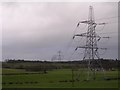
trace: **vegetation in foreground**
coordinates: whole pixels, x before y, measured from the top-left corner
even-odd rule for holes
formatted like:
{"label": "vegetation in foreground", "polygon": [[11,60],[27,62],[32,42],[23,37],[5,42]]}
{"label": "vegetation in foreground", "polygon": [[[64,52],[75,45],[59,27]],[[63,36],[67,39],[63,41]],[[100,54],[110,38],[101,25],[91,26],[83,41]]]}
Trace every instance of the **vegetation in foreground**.
{"label": "vegetation in foreground", "polygon": [[[2,81],[3,88],[53,88],[51,87],[55,88],[59,87],[60,88],[67,88],[71,87],[80,88],[117,88],[118,86],[118,72],[116,71],[107,71],[105,75],[108,79],[104,79],[103,74],[99,72],[97,72],[96,79],[96,80],[85,81],[86,79],[86,77],[84,75],[87,73],[82,73],[80,77],[79,78],[80,81],[75,81],[73,84],[72,79],[72,77],[71,79],[72,74],[70,69],[63,69],[50,71],[45,74],[38,73],[32,72],[34,73],[28,72],[26,73],[25,71],[13,69],[3,69],[3,73],[13,73],[10,75],[3,75],[3,83]],[[78,73],[74,72],[75,73],[74,75]],[[74,79],[76,78],[75,76]]]}
{"label": "vegetation in foreground", "polygon": [[[118,72],[117,68],[114,67],[110,68],[107,67],[107,68],[104,75],[100,70],[96,71],[96,80],[92,80],[92,79],[88,81],[86,80],[87,76],[87,71],[86,67],[83,67],[83,63],[81,64],[61,63],[43,63],[36,62],[38,63],[28,62],[20,62],[22,63],[14,62],[5,62],[3,67],[4,67],[2,71],[2,80],[3,78],[2,84],[3,88],[118,88],[118,81],[119,77],[118,76]],[[74,68],[74,78],[72,78],[72,69],[71,69],[73,66],[77,68]],[[31,65],[31,69],[30,67]],[[50,68],[51,67],[53,68]]]}

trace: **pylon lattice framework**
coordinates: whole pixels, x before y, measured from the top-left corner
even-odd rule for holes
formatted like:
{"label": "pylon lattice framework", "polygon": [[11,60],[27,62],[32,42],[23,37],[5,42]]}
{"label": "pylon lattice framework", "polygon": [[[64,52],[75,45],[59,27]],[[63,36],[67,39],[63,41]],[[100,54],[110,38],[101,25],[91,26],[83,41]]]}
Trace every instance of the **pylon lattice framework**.
{"label": "pylon lattice framework", "polygon": [[95,23],[94,15],[93,8],[91,5],[89,8],[89,17],[87,21],[83,21],[79,22],[77,26],[79,26],[80,23],[88,24],[88,28],[87,33],[77,34],[73,36],[73,40],[76,36],[86,37],[86,45],[84,46],[79,46],[74,50],[77,50],[79,48],[84,48],[85,50],[85,51],[84,55],[83,60],[88,60],[88,78],[87,79],[91,78],[90,77],[90,71],[93,72],[93,79],[95,79],[95,68],[93,63],[91,63],[95,61],[94,60],[100,59],[99,52],[98,54],[98,49],[107,49],[105,48],[98,48],[97,43],[101,38],[99,35],[98,36],[95,30],[96,26],[99,25],[103,25],[106,23]]}

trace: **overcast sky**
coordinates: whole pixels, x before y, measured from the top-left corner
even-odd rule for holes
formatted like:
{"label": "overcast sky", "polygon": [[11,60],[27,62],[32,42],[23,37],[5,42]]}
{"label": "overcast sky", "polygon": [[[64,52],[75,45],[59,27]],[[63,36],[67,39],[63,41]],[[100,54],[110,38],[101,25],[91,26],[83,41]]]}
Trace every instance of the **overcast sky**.
{"label": "overcast sky", "polygon": [[[44,2],[46,3],[38,2],[6,2],[2,3],[2,54],[2,58],[5,59],[22,59],[43,60],[49,60],[55,55],[56,55],[59,50],[61,50],[63,55],[65,59],[82,59],[84,54],[80,53],[84,51],[83,49],[79,49],[76,53],[77,54],[70,57],[74,51],[77,45],[78,46],[83,45],[85,40],[84,38],[77,39],[72,41],[72,39],[76,26],[79,21],[86,20],[88,19],[89,10],[89,6],[92,5],[94,8],[94,15],[97,23],[101,22],[105,22],[109,23],[104,26],[106,27],[100,26],[96,27],[96,32],[101,36],[109,36],[112,38],[108,39],[101,39],[98,46],[101,47],[106,47],[109,49],[105,52],[100,50],[100,56],[104,58],[111,58],[115,59],[118,58],[118,47],[117,49],[118,43],[118,38],[117,33],[118,35],[118,25],[117,21],[118,11],[118,7],[117,2],[105,3],[92,3],[70,2]],[[76,33],[82,33],[87,31],[87,29],[86,25],[81,25],[78,29],[77,27]]]}

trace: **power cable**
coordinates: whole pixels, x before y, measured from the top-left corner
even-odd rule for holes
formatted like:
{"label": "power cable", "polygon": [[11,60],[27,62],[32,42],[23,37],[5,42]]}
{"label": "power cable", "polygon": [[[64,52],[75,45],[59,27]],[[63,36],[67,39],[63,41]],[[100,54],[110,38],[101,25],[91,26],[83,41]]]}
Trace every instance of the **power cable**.
{"label": "power cable", "polygon": [[96,19],[96,21],[106,19],[118,18],[120,17],[120,16],[114,16],[112,17],[108,17],[100,18]]}

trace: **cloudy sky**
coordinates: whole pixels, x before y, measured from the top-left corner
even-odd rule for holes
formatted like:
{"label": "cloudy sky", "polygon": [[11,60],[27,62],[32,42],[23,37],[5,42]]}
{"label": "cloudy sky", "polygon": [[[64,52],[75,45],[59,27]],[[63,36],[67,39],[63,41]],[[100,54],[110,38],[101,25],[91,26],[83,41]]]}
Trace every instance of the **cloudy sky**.
{"label": "cloudy sky", "polygon": [[44,60],[49,60],[55,55],[56,55],[59,50],[61,50],[62,54],[63,54],[65,59],[82,59],[84,50],[80,49],[70,58],[76,47],[84,44],[85,38],[79,38],[75,40],[72,40],[74,33],[78,33],[82,33],[87,31],[87,26],[85,25],[80,25],[80,27],[76,28],[78,22],[83,20],[87,20],[88,18],[89,11],[89,7],[91,4],[94,8],[94,15],[97,23],[102,22],[104,22],[109,23],[104,26],[99,26],[96,28],[96,32],[102,37],[103,36],[109,36],[112,38],[108,39],[101,39],[98,46],[101,47],[106,47],[109,49],[106,51],[101,51],[100,49],[100,56],[104,58],[111,58],[115,59],[118,58],[118,49],[117,47],[118,39],[117,33],[118,35],[118,25],[117,21],[118,11],[118,7],[117,2],[106,3],[104,2],[94,3],[84,2],[86,3],[78,2],[43,2],[45,3],[39,2],[5,2],[1,4],[2,10],[2,15],[1,13],[2,19],[2,56],[3,60],[6,59],[10,58],[15,59],[28,59],[37,60],[35,59]]}

